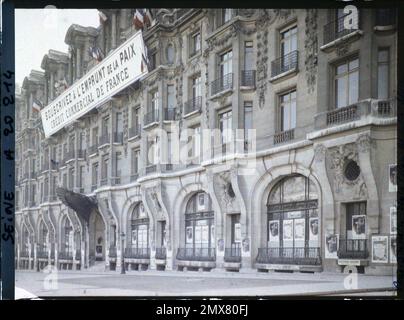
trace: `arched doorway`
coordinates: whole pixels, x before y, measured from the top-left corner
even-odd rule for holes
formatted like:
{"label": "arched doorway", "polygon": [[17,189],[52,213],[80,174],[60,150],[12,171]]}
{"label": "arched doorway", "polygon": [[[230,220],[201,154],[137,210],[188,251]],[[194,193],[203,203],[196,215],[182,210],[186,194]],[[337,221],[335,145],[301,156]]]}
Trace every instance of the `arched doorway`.
{"label": "arched doorway", "polygon": [[184,215],[185,220],[182,240],[183,244],[178,250],[177,255],[177,259],[181,260],[208,261],[215,261],[215,235],[214,212],[212,208],[212,202],[210,196],[204,192],[197,192],[191,196],[187,203]]}
{"label": "arched doorway", "polygon": [[39,225],[38,233],[38,237],[37,258],[40,259],[46,259],[48,258],[48,254],[49,234],[48,229],[43,220],[41,218]]}
{"label": "arched doorway", "polygon": [[266,246],[259,249],[257,263],[280,264],[307,265],[316,265],[321,264],[319,242],[320,244],[320,236],[318,208],[318,194],[315,185],[308,178],[301,175],[292,175],[284,178],[275,185],[269,194],[267,201],[266,242]]}
{"label": "arched doorway", "polygon": [[89,221],[89,258],[90,266],[94,264],[97,261],[105,261],[106,247],[105,249],[106,241],[106,227],[103,219],[101,215],[97,210],[93,210],[90,216]]}
{"label": "arched doorway", "polygon": [[130,223],[131,228],[130,233],[130,248],[127,248],[126,256],[131,258],[140,259],[142,258],[147,259],[150,257],[149,240],[149,219],[145,211],[143,204],[139,202],[134,208],[132,212]]}
{"label": "arched doorway", "polygon": [[73,228],[69,219],[66,214],[63,218],[61,226],[61,250],[59,255],[59,259],[62,260],[72,260],[73,258],[73,249],[74,233]]}

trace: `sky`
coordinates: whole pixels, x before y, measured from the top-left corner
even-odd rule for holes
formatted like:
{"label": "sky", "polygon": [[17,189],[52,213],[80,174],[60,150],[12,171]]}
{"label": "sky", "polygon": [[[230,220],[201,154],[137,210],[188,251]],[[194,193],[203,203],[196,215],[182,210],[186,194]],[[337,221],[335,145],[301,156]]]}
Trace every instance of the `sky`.
{"label": "sky", "polygon": [[41,63],[44,55],[48,53],[49,49],[52,49],[68,53],[68,47],[64,41],[67,30],[73,24],[78,24],[86,27],[88,26],[99,27],[99,21],[98,11],[93,9],[15,9],[15,55],[16,83],[21,86],[25,77],[28,76],[31,70],[35,70],[44,71],[41,68]]}

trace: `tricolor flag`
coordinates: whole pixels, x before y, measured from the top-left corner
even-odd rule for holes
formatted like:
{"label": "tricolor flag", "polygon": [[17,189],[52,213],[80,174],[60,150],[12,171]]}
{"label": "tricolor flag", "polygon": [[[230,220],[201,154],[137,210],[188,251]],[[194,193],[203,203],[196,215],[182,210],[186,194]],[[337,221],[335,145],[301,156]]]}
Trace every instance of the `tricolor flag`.
{"label": "tricolor flag", "polygon": [[144,22],[144,17],[142,9],[136,9],[134,14],[133,23],[134,24],[136,28],[140,29],[143,28]]}
{"label": "tricolor flag", "polygon": [[99,62],[104,58],[104,56],[100,48],[98,47],[90,47],[89,50],[89,55],[93,58]]}
{"label": "tricolor flag", "polygon": [[99,11],[98,14],[99,12],[100,23],[102,24],[108,19],[107,17],[103,12]]}
{"label": "tricolor flag", "polygon": [[41,102],[38,100],[34,98],[33,101],[32,110],[36,112],[40,112],[40,110],[41,110],[43,106]]}

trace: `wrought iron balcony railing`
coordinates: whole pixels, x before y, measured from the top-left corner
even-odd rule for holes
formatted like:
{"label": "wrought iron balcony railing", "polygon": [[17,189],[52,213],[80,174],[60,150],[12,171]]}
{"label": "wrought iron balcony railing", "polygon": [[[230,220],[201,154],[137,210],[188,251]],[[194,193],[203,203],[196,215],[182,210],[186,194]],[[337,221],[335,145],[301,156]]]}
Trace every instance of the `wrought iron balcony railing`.
{"label": "wrought iron balcony railing", "polygon": [[271,62],[271,77],[274,77],[286,72],[293,70],[297,70],[298,68],[298,52],[299,51],[295,50]]}
{"label": "wrought iron balcony railing", "polygon": [[110,134],[103,134],[99,139],[99,147],[103,145],[111,143],[110,142]]}
{"label": "wrought iron balcony railing", "polygon": [[78,150],[77,151],[77,158],[84,159],[86,158],[86,150],[84,149],[80,149]]}
{"label": "wrought iron balcony railing", "polygon": [[59,260],[73,260],[73,252],[65,252],[61,251],[63,252],[59,252],[58,257]]}
{"label": "wrought iron balcony railing", "polygon": [[125,251],[124,256],[125,258],[144,259],[150,259],[150,248],[126,248]]}
{"label": "wrought iron balcony railing", "polygon": [[375,26],[381,26],[385,27],[388,26],[392,26],[396,24],[396,10],[394,9],[377,9],[376,12],[375,22]]}
{"label": "wrought iron balcony railing", "polygon": [[331,111],[327,113],[327,117],[326,124],[329,125],[334,125],[348,122],[356,120],[359,118],[358,106],[356,104],[336,109]]}
{"label": "wrought iron balcony railing", "polygon": [[130,180],[131,182],[136,181],[138,179],[139,175],[138,173],[133,173],[132,175],[131,173]]}
{"label": "wrought iron balcony railing", "polygon": [[173,121],[177,120],[176,113],[177,109],[175,108],[165,108],[164,111],[164,120],[167,121]]}
{"label": "wrought iron balcony railing", "polygon": [[90,155],[97,154],[98,152],[98,143],[91,145],[88,149],[89,156]]}
{"label": "wrought iron balcony railing", "polygon": [[324,45],[349,34],[355,31],[359,30],[359,13],[358,16],[347,14],[335,20],[330,22],[324,26],[323,33]]}
{"label": "wrought iron balcony railing", "polygon": [[58,170],[59,168],[59,162],[55,161],[56,160],[51,160],[51,170]]}
{"label": "wrought iron balcony railing", "polygon": [[75,260],[77,261],[81,261],[81,251],[80,249],[76,249],[75,256]]}
{"label": "wrought iron balcony railing", "polygon": [[246,87],[255,87],[256,83],[256,70],[245,70],[241,72],[241,86]]}
{"label": "wrought iron balcony railing", "polygon": [[293,140],[294,138],[294,129],[290,129],[292,130],[283,131],[275,134],[274,137],[274,144],[278,144]]}
{"label": "wrought iron balcony railing", "polygon": [[376,114],[374,114],[378,117],[392,117],[396,116],[396,105],[394,100],[390,99],[391,100],[381,100],[377,102]]}
{"label": "wrought iron balcony railing", "polygon": [[108,183],[108,178],[102,178],[100,181],[100,185],[103,186],[107,185]]}
{"label": "wrought iron balcony railing", "polygon": [[241,262],[241,247],[239,243],[234,243],[236,244],[232,244],[230,248],[225,248],[225,252],[224,261],[227,262]]}
{"label": "wrought iron balcony railing", "polygon": [[122,144],[123,142],[123,132],[115,132],[113,136],[114,138],[113,142],[115,143],[119,143]]}
{"label": "wrought iron balcony railing", "polygon": [[150,165],[146,167],[146,174],[155,173],[157,170],[157,165]]}
{"label": "wrought iron balcony railing", "polygon": [[215,248],[205,247],[206,248],[196,247],[192,247],[188,248],[178,248],[176,258],[179,260],[200,261],[215,261],[216,259],[216,255]]}
{"label": "wrought iron balcony railing", "polygon": [[337,254],[339,259],[367,259],[369,255],[368,251],[367,240],[368,239],[340,239],[339,242],[339,246]]}
{"label": "wrought iron balcony railing", "polygon": [[258,248],[258,255],[256,261],[257,263],[274,264],[283,264],[306,265],[320,265],[321,261],[320,248],[296,247],[284,247],[280,248]]}
{"label": "wrought iron balcony railing", "polygon": [[211,95],[215,95],[219,93],[233,88],[233,73],[230,73],[225,75],[211,82]]}
{"label": "wrought iron balcony railing", "polygon": [[145,126],[159,121],[159,114],[158,110],[152,110],[144,115],[144,124]]}
{"label": "wrought iron balcony railing", "polygon": [[162,260],[166,259],[166,248],[164,247],[160,248],[156,248],[155,260],[156,259],[160,259]]}
{"label": "wrought iron balcony railing", "polygon": [[29,258],[29,251],[27,250],[21,250],[20,253],[20,257],[23,258]]}
{"label": "wrought iron balcony railing", "polygon": [[129,131],[129,138],[135,137],[136,136],[140,136],[141,128],[140,130],[140,125],[136,125],[136,126],[130,128]]}
{"label": "wrought iron balcony railing", "polygon": [[196,111],[201,111],[202,103],[202,98],[201,96],[197,96],[187,101],[184,105],[184,115],[186,115]]}

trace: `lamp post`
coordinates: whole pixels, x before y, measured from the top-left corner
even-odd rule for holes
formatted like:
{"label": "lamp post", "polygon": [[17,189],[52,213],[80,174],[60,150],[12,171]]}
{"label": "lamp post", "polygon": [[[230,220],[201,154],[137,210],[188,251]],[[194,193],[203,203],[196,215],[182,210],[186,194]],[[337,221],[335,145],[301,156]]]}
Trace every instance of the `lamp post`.
{"label": "lamp post", "polygon": [[121,274],[125,274],[126,272],[125,273],[124,256],[124,244],[125,234],[123,231],[121,234],[121,244],[122,242],[121,247]]}

